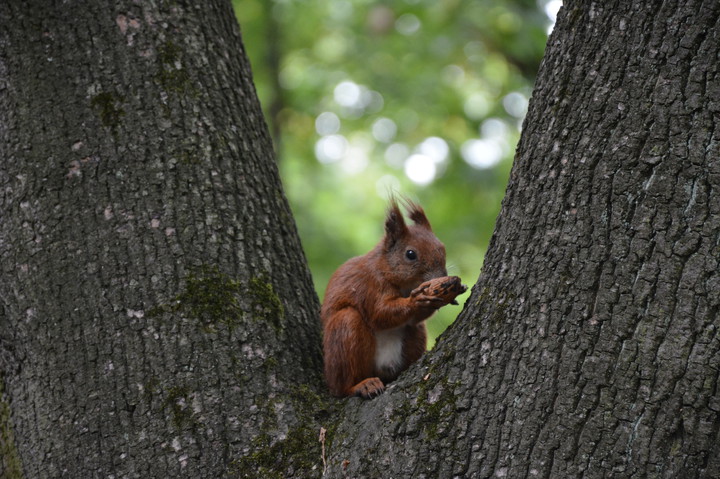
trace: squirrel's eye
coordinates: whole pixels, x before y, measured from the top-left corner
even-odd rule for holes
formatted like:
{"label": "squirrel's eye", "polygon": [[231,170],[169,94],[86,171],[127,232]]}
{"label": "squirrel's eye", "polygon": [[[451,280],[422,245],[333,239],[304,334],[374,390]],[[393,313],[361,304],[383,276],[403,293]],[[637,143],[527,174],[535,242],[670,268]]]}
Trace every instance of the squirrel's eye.
{"label": "squirrel's eye", "polygon": [[405,254],[406,258],[410,260],[416,260],[417,258],[417,253],[413,250],[407,250]]}

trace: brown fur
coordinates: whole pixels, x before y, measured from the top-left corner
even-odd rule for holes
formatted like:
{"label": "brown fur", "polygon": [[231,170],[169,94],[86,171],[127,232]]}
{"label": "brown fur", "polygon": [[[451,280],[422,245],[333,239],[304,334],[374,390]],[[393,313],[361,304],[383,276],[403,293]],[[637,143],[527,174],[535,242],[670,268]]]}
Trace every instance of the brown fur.
{"label": "brown fur", "polygon": [[[407,226],[397,203],[391,199],[385,222],[385,235],[375,248],[365,255],[350,259],[337,270],[330,279],[321,312],[324,331],[325,376],[331,393],[337,396],[359,395],[368,398],[384,392],[384,384],[393,380],[422,355],[426,347],[426,330],[423,322],[439,308],[453,301],[456,296],[466,290],[457,277],[447,277],[444,246],[435,236],[424,212],[419,205],[405,200],[405,206],[414,224]],[[376,359],[378,337],[385,334],[393,339],[392,344],[402,343],[399,363],[379,368]],[[414,251],[418,259],[408,259],[407,250]]]}

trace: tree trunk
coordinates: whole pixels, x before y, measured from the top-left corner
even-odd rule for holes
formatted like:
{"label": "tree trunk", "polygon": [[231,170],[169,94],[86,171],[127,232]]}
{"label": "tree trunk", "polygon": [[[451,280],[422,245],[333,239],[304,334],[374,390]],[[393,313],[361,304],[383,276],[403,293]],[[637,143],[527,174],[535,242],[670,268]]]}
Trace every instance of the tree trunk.
{"label": "tree trunk", "polygon": [[289,210],[282,195],[270,145],[229,4],[210,2],[46,6],[15,1],[0,3],[0,361],[0,452],[3,477],[652,477],[718,477],[720,473],[719,313],[720,307],[720,173],[718,129],[720,6],[715,2],[603,2],[571,3],[562,11],[541,70],[504,203],[482,275],[463,314],[429,354],[374,400],[329,401],[321,386],[317,304]]}
{"label": "tree trunk", "polygon": [[[318,306],[291,214],[280,187],[272,150],[231,6],[226,1],[186,2],[29,2],[12,0],[0,3],[0,362],[0,451],[3,477],[217,477],[241,475],[247,456],[259,465],[263,448],[283,441],[308,439],[300,426],[306,400],[322,382]],[[288,470],[303,471],[290,457],[280,464]],[[317,430],[308,431],[316,443]]]}
{"label": "tree trunk", "polygon": [[567,3],[551,36],[523,131],[508,189],[482,274],[462,315],[421,363],[406,374],[379,399],[366,403],[349,401],[346,420],[337,428],[329,457],[329,477],[664,477],[669,478],[720,477],[720,367],[720,160],[720,73],[720,2],[684,2],[596,1]]}

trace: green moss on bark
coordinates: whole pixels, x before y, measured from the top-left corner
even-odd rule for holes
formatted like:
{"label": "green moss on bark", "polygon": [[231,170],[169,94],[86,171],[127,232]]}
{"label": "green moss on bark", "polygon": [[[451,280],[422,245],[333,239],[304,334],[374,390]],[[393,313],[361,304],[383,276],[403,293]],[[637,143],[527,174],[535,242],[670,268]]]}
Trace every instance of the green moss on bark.
{"label": "green moss on bark", "polygon": [[99,117],[103,125],[114,130],[119,126],[120,122],[125,113],[124,109],[120,106],[123,100],[123,98],[108,92],[104,92],[96,95],[91,99],[91,105],[93,109]]}
{"label": "green moss on bark", "polygon": [[320,430],[304,426],[297,426],[289,430],[285,439],[273,443],[271,435],[262,434],[253,441],[253,452],[231,463],[230,472],[232,477],[245,478],[265,477],[270,478],[283,478],[288,470],[294,471],[296,477],[319,477],[322,471],[321,445],[318,439]]}
{"label": "green moss on bark", "polygon": [[225,325],[231,330],[239,324],[243,315],[238,299],[243,290],[239,281],[233,279],[219,271],[217,267],[204,266],[186,276],[186,285],[185,290],[175,297],[171,304],[157,306],[148,310],[147,317],[156,317],[166,313],[180,313],[199,321],[204,331],[209,332],[214,332],[219,324]]}
{"label": "green moss on bark", "polygon": [[[488,320],[493,332],[499,330],[503,325],[507,323],[507,309],[510,302],[515,300],[516,296],[511,293],[492,291],[486,287],[480,293],[476,301],[474,305],[486,308],[483,314],[478,315],[484,320]],[[487,314],[488,309],[492,309],[492,314]]]}
{"label": "green moss on bark", "polygon": [[4,378],[0,374],[0,464],[3,478],[12,479],[20,479],[24,477],[22,466],[16,446],[11,421],[11,411],[10,406],[5,396],[5,391]]}
{"label": "green moss on bark", "polygon": [[187,387],[181,386],[177,386],[167,390],[167,396],[162,405],[163,410],[171,413],[171,419],[173,424],[178,430],[182,430],[185,426],[194,426],[195,422],[191,405],[191,392]]}
{"label": "green moss on bark", "polygon": [[198,272],[188,275],[186,279],[186,290],[177,297],[177,303],[188,312],[190,316],[199,319],[207,330],[212,331],[217,324],[223,324],[232,329],[239,324],[242,318],[242,312],[237,297],[242,293],[241,283],[218,271],[217,267],[203,267]]}
{"label": "green moss on bark", "polygon": [[[321,477],[323,472],[323,448],[320,439],[320,429],[325,428],[325,451],[329,451],[337,426],[338,406],[342,402],[334,402],[330,398],[320,395],[306,385],[292,387],[287,394],[256,404],[263,412],[264,418],[262,431],[252,442],[251,452],[231,462],[228,473],[230,477],[247,478],[263,477],[272,478],[284,478],[291,470],[294,477]],[[297,417],[297,421],[288,431],[283,439],[277,439],[278,426],[275,411],[275,404],[290,404]]]}
{"label": "green moss on bark", "polygon": [[257,320],[269,323],[277,330],[281,328],[281,323],[284,318],[284,308],[271,283],[262,278],[252,278],[249,283],[249,294],[251,298],[251,304],[253,317]]}
{"label": "green moss on bark", "polygon": [[441,358],[430,364],[426,374],[427,380],[420,381],[417,386],[417,404],[411,411],[404,407],[403,417],[409,414],[417,414],[417,410],[421,412],[419,416],[418,425],[425,433],[429,439],[434,440],[438,437],[438,428],[444,424],[456,411],[457,396],[455,392],[460,383],[450,381],[447,376],[436,371],[439,365],[449,364],[454,360],[455,352],[447,348]]}
{"label": "green moss on bark", "polygon": [[[222,273],[215,266],[203,266],[187,276],[185,290],[175,297],[171,303],[150,308],[146,313],[149,318],[158,317],[167,313],[179,313],[199,321],[204,331],[211,333],[220,325],[224,325],[231,330],[241,324],[247,313],[252,319],[268,324],[279,332],[285,314],[283,304],[271,284],[263,278],[252,277],[247,285]],[[249,302],[250,311],[244,311],[240,298],[247,298],[246,310]]]}
{"label": "green moss on bark", "polygon": [[182,60],[182,49],[171,41],[167,41],[158,48],[158,58],[160,61],[160,70],[156,77],[158,83],[165,91],[179,93],[187,92],[194,95],[197,93],[190,81],[190,76]]}

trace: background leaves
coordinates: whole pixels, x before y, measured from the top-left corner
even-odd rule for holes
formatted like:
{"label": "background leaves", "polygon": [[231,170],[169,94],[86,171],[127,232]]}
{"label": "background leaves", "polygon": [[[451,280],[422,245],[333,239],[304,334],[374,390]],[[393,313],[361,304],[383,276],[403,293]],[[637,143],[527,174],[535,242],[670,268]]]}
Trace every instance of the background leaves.
{"label": "background leaves", "polygon": [[[331,274],[343,261],[371,250],[381,236],[388,192],[401,192],[419,201],[424,207],[438,237],[447,245],[449,273],[460,275],[468,286],[475,283],[501,202],[532,86],[559,1],[538,0],[412,0],[383,2],[367,0],[233,0],[254,73],[256,86],[276,143],[283,182],[294,212],[320,299]],[[447,326],[460,310],[449,305],[427,323],[431,340]]]}

